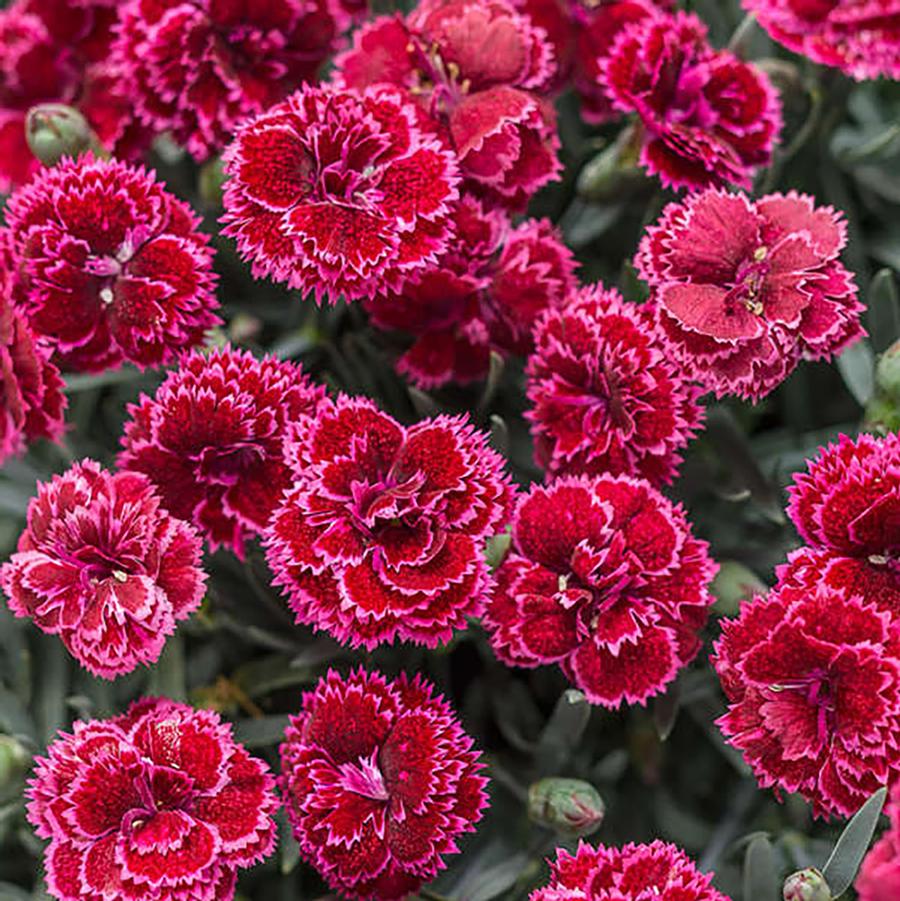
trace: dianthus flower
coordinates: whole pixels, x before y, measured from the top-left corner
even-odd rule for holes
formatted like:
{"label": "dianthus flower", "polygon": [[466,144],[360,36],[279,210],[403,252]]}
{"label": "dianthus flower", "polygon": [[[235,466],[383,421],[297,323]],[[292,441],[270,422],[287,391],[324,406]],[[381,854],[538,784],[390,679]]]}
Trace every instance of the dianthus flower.
{"label": "dianthus flower", "polygon": [[532,346],[532,327],[543,310],[558,305],[574,286],[574,258],[548,220],[527,220],[514,228],[500,210],[486,210],[480,202],[466,195],[455,211],[456,237],[451,248],[438,260],[437,264],[398,292],[383,293],[366,304],[374,324],[384,329],[401,330],[415,337],[412,346],[398,359],[397,370],[425,390],[452,382],[460,384],[483,378],[488,373],[491,350],[503,356],[527,354]]}
{"label": "dianthus flower", "polygon": [[800,359],[829,359],[864,334],[859,319],[862,309],[852,275],[838,258],[846,242],[846,223],[831,207],[815,207],[813,198],[795,193],[769,195],[754,202],[743,195],[711,189],[666,207],[657,225],[648,229],[634,262],[640,275],[651,285],[659,310],[661,324],[672,340],[686,368],[719,396],[733,394],[756,401],[767,394],[793,371]]}
{"label": "dianthus flower", "polygon": [[323,0],[280,0],[262,3],[221,3],[214,0],[130,0],[121,11],[121,27],[114,49],[115,57],[128,74],[139,118],[157,133],[168,131],[200,162],[225,146],[242,121],[262,112],[305,82],[313,80],[322,63],[330,56],[350,18],[338,4]]}
{"label": "dianthus flower", "polygon": [[760,24],[772,38],[792,50],[822,64],[836,67],[857,80],[881,77],[900,79],[900,4],[895,0],[744,0],[745,9],[755,14]]}
{"label": "dianthus flower", "polygon": [[44,856],[48,891],[61,901],[99,901],[112,898],[134,901],[232,901],[238,869],[250,866],[272,853],[276,831],[273,815],[278,805],[273,778],[264,762],[249,755],[216,713],[163,699],[145,698],[131,705],[124,715],[105,720],[75,721],[71,733],[61,733],[36,762],[35,773],[29,784],[28,816],[40,837],[51,840]]}
{"label": "dianthus flower", "polygon": [[545,313],[535,328],[535,349],[527,364],[527,396],[533,407],[526,412],[535,442],[537,462],[550,474],[620,474],[643,477],[656,485],[671,482],[682,459],[678,452],[694,435],[704,413],[697,403],[699,389],[688,381],[671,360],[670,344],[658,327],[652,310],[625,302],[617,290],[594,285],[571,294],[565,303]]}
{"label": "dianthus flower", "polygon": [[864,859],[855,883],[855,888],[860,901],[893,901],[900,896],[900,782],[893,789],[885,811],[890,819],[890,826]]}
{"label": "dianthus flower", "polygon": [[815,815],[852,815],[875,790],[900,774],[900,623],[859,597],[824,583],[781,581],[768,595],[743,604],[739,618],[724,622],[722,637],[717,641],[713,660],[729,703],[728,712],[717,721],[727,741],[741,751],[762,787],[799,793],[812,803]]}
{"label": "dianthus flower", "polygon": [[266,541],[268,561],[299,622],[331,632],[340,642],[371,648],[398,638],[434,647],[466,624],[466,616],[478,616],[492,584],[483,557],[483,541],[506,526],[511,490],[501,457],[490,449],[483,434],[474,430],[464,417],[441,416],[405,428],[366,400],[343,398],[297,425],[287,450],[296,481],[275,513]]}
{"label": "dianthus flower", "polygon": [[647,16],[623,29],[602,65],[601,81],[615,109],[639,116],[640,160],[650,174],[658,175],[664,187],[697,188],[728,183],[749,187],[755,169],[769,165],[781,125],[781,104],[766,75],[728,51],[715,50],[708,44],[706,27],[694,14],[681,13]]}
{"label": "dianthus flower", "polygon": [[351,49],[336,59],[336,76],[341,84],[361,89],[374,84],[393,84],[417,101],[424,117],[436,132],[448,137],[459,159],[461,171],[471,189],[515,210],[524,206],[537,189],[557,177],[561,167],[556,155],[559,144],[552,106],[535,93],[553,74],[553,53],[541,30],[505,0],[474,2],[470,0],[435,0],[421,4],[407,20],[397,17],[380,17],[357,32]]}
{"label": "dianthus flower", "polygon": [[225,348],[207,355],[197,351],[183,358],[178,369],[170,373],[152,398],[142,395],[138,403],[128,407],[132,419],[126,423],[118,467],[144,473],[153,481],[168,512],[195,525],[212,550],[221,545],[229,546],[241,557],[248,537],[263,532],[291,479],[283,451],[283,439],[289,425],[302,416],[313,414],[324,397],[324,388],[315,386],[298,365],[270,357],[258,360],[250,353]]}
{"label": "dianthus flower", "polygon": [[674,845],[656,841],[650,844],[629,844],[619,848],[603,846],[593,847],[581,841],[574,855],[560,847],[556,860],[551,862],[551,877],[548,885],[533,892],[528,901],[558,901],[570,898],[589,898],[593,901],[661,901],[729,901],[726,897],[711,886],[711,874],[702,874],[688,856]]}
{"label": "dianthus flower", "polygon": [[837,590],[859,595],[894,615],[900,613],[900,443],[900,436],[891,434],[883,438],[863,434],[854,440],[842,435],[837,443],[824,447],[805,473],[796,474],[790,492],[789,516],[809,546],[794,553],[780,574],[782,578],[803,581],[824,581]]}
{"label": "dianthus flower", "polygon": [[595,478],[565,476],[546,487],[535,487],[520,501],[513,518],[513,547],[497,571],[497,589],[483,619],[498,657],[508,665],[528,667],[556,663],[592,703],[615,708],[623,702],[641,704],[664,689],[700,649],[699,629],[703,626],[713,599],[707,588],[717,568],[707,554],[707,545],[693,537],[684,512],[644,481],[607,475]]}
{"label": "dianthus flower", "polygon": [[112,678],[159,659],[166,637],[174,632],[176,621],[186,619],[201,603],[206,577],[200,565],[201,542],[191,526],[165,513],[150,481],[140,473],[109,473],[87,458],[38,488],[38,495],[29,503],[26,529],[19,538],[17,551],[0,570],[0,581],[14,615],[31,618],[44,633],[58,634],[70,652],[86,669],[105,678]]}
{"label": "dianthus flower", "polygon": [[331,888],[350,898],[379,901],[400,901],[445,867],[443,855],[458,852],[456,841],[463,833],[473,831],[488,801],[478,755],[446,700],[418,675],[410,681],[404,674],[392,682],[360,669],[343,678],[332,670],[303,699],[301,714],[292,718],[281,747],[281,774],[279,785],[302,857],[316,868]]}
{"label": "dianthus flower", "polygon": [[406,279],[431,265],[452,236],[451,205],[457,198],[458,171],[452,154],[418,128],[416,108],[392,88],[374,88],[361,92],[324,86],[304,88],[243,127],[226,154],[226,171],[232,176],[226,184],[223,234],[235,237],[241,255],[252,261],[255,277],[267,276],[322,299],[356,299],[399,286]]}
{"label": "dianthus flower", "polygon": [[62,363],[74,369],[96,371],[129,361],[143,367],[169,362],[178,351],[201,343],[205,331],[217,323],[212,255],[207,236],[196,230],[200,218],[142,168],[113,160],[99,160],[88,154],[76,160],[68,159],[40,173],[32,182],[12,195],[5,211],[13,240],[12,255],[18,278],[17,298],[35,332],[52,342]]}

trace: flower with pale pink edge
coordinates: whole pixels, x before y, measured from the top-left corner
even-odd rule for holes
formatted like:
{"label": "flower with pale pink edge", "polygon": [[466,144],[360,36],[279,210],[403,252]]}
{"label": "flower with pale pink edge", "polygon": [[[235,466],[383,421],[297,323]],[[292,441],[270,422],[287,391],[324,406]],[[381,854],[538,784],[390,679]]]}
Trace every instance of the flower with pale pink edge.
{"label": "flower with pale pink edge", "polygon": [[465,417],[442,416],[404,427],[367,400],[342,397],[296,425],[286,447],[295,482],[274,515],[266,537],[267,559],[299,622],[329,632],[342,643],[370,648],[399,639],[434,647],[449,640],[455,630],[466,628],[466,617],[479,615],[493,584],[483,556],[483,542],[506,527],[512,491],[501,457],[488,446],[486,435],[474,430]]}
{"label": "flower with pale pink edge", "polygon": [[241,255],[252,262],[254,277],[267,277],[334,303],[341,295],[350,301],[400,287],[403,282],[430,267],[452,238],[452,207],[458,196],[458,168],[453,154],[417,126],[417,109],[394,88],[373,88],[360,92],[333,86],[306,87],[243,126],[225,156],[228,175],[224,197],[223,234],[234,237]]}
{"label": "flower with pale pink edge", "polygon": [[674,845],[656,841],[650,844],[628,844],[619,848],[600,845],[595,848],[581,841],[574,854],[562,848],[558,849],[556,859],[550,862],[551,872],[549,883],[531,894],[528,901],[562,901],[566,899],[589,898],[593,901],[677,901],[730,901],[711,885],[712,874],[703,874],[686,854]]}
{"label": "flower with pale pink edge", "polygon": [[859,320],[863,308],[852,276],[839,259],[846,242],[846,222],[832,207],[816,207],[812,197],[795,193],[766,195],[758,200],[712,188],[666,207],[657,224],[646,231],[634,263],[639,273],[651,286],[662,326],[671,339],[686,370],[719,396],[731,394],[758,401],[789,376],[801,359],[825,360],[833,357],[865,334]]}
{"label": "flower with pale pink edge", "polygon": [[726,741],[741,752],[762,787],[799,794],[811,802],[815,816],[852,815],[876,789],[900,775],[900,622],[858,595],[834,588],[823,580],[805,582],[783,578],[769,594],[744,603],[737,618],[723,623],[722,635],[716,643],[713,661],[728,701],[728,712],[717,721]]}
{"label": "flower with pale pink edge", "polygon": [[863,861],[855,883],[855,888],[860,901],[893,901],[900,896],[900,782],[893,789],[885,811],[890,820],[889,827],[870,851]]}
{"label": "flower with pale pink edge", "polygon": [[151,482],[140,473],[110,473],[86,458],[49,482],[39,484],[37,497],[29,503],[26,528],[11,559],[0,568],[0,581],[14,615],[31,619],[44,633],[57,634],[73,656],[89,671],[108,680],[158,660],[167,637],[174,632],[176,622],[185,619],[198,607],[203,596],[206,576],[201,567],[201,540],[190,525],[165,513]]}
{"label": "flower with pale pink edge", "polygon": [[178,369],[170,373],[152,398],[142,394],[137,404],[129,405],[130,421],[126,422],[118,464],[120,468],[144,473],[153,482],[168,512],[195,525],[212,551],[223,544],[243,558],[245,542],[252,536],[262,534],[291,479],[282,444],[288,427],[303,416],[313,415],[325,396],[325,388],[314,385],[298,364],[269,357],[258,360],[249,352],[224,348],[208,354],[195,352],[182,358]]}
{"label": "flower with pale pink edge", "polygon": [[345,678],[332,670],[304,697],[299,715],[292,717],[281,748],[281,776],[278,783],[302,857],[317,870],[331,888],[346,897],[368,901],[401,901],[445,868],[444,856],[458,852],[458,837],[474,830],[488,802],[478,754],[447,701],[419,676],[409,680],[404,673],[391,683],[379,674],[358,669]]}
{"label": "flower with pale pink edge", "polygon": [[199,221],[188,205],[166,190],[146,169],[114,160],[100,160],[88,154],[77,159],[64,158],[57,166],[42,171],[31,183],[12,194],[6,209],[16,275],[15,296],[35,332],[53,345],[60,363],[75,370],[98,371],[129,361],[141,367],[170,362],[181,350],[201,344],[206,330],[219,323],[209,238],[198,230]]}
{"label": "flower with pale pink edge", "polygon": [[743,0],[744,8],[755,15],[759,23],[774,40],[817,63],[838,68],[856,80],[874,79],[882,76],[895,80],[900,79],[900,2],[896,0]]}
{"label": "flower with pale pink edge", "polygon": [[713,49],[708,42],[706,26],[693,14],[679,12],[672,15],[651,15],[623,28],[602,64],[600,81],[615,110],[636,114],[641,164],[666,187],[694,189],[731,183],[749,188],[754,172],[770,164],[781,129],[781,103],[766,74],[727,51]]}
{"label": "flower with pale pink edge", "polygon": [[657,485],[672,482],[681,461],[680,451],[695,436],[704,414],[697,402],[699,390],[671,360],[671,346],[649,308],[627,303],[617,290],[592,285],[568,296],[566,302],[546,312],[539,320],[534,335],[535,348],[527,364],[527,396],[532,406],[524,415],[530,421],[537,461],[551,477],[566,474],[621,474],[642,477]]}
{"label": "flower with pale pink edge", "polygon": [[590,702],[614,709],[623,703],[643,704],[660,693],[697,654],[701,645],[699,634],[713,600],[708,588],[717,568],[709,557],[706,543],[693,538],[684,511],[643,480],[605,475],[598,477],[562,477],[546,487],[535,486],[520,500],[513,518],[512,549],[496,572],[497,589],[483,619],[496,655],[507,665],[529,667],[556,663]]}
{"label": "flower with pale pink edge", "polygon": [[568,0],[510,0],[513,6],[521,13],[527,16],[535,27],[543,31],[543,37],[550,46],[552,54],[552,67],[546,77],[532,89],[540,93],[556,93],[564,89],[571,76],[576,51],[575,44],[576,31],[574,17]]}
{"label": "flower with pale pink edge", "polygon": [[121,23],[113,50],[116,63],[125,71],[140,120],[157,134],[168,131],[200,162],[224,148],[243,121],[263,112],[305,82],[314,80],[318,71],[337,46],[341,31],[349,24],[350,16],[336,3],[325,0],[280,0],[255,4],[245,0],[129,0],[121,11]]}
{"label": "flower with pale pink edge", "polygon": [[234,898],[237,870],[254,865],[272,853],[277,833],[273,816],[278,805],[273,778],[265,762],[249,755],[216,713],[163,699],[145,698],[131,705],[124,714],[108,720],[75,721],[71,733],[60,732],[37,762],[28,790],[28,816],[39,837],[50,840],[44,858],[48,891],[60,901],[228,901]]}

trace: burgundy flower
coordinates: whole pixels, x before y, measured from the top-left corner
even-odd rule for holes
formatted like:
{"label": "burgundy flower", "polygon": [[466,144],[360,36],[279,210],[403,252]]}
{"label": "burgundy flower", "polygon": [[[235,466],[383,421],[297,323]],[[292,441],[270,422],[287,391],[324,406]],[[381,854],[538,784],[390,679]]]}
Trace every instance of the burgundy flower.
{"label": "burgundy flower", "polygon": [[48,891],[61,901],[102,901],[113,898],[128,901],[230,901],[234,896],[237,869],[250,866],[272,853],[275,837],[273,814],[278,805],[267,764],[251,756],[233,738],[231,727],[221,722],[217,714],[164,699],[143,698],[117,718],[74,723],[72,733],[62,733],[36,761],[35,777],[30,781],[28,816],[40,837],[51,840],[45,854]]}
{"label": "burgundy flower", "polygon": [[68,159],[44,171],[10,198],[5,214],[13,240],[12,254],[19,281],[15,291],[34,331],[52,342],[62,362],[72,368],[96,371],[128,361],[143,367],[168,362],[178,351],[201,343],[205,331],[217,323],[212,256],[207,237],[197,230],[199,220],[185,203],[173,196],[144,169],[113,160],[98,160],[89,154],[77,160]]}
{"label": "burgundy flower", "polygon": [[519,503],[513,521],[513,548],[497,571],[498,588],[484,618],[496,655],[508,665],[528,667],[556,663],[592,703],[617,708],[623,701],[642,704],[661,691],[700,650],[699,632],[713,600],[707,588],[717,568],[707,555],[707,545],[692,536],[683,508],[672,504],[646,482],[625,477],[602,476],[595,478],[560,478],[547,487],[535,486]]}
{"label": "burgundy flower", "polygon": [[299,424],[287,450],[296,480],[275,514],[266,540],[268,561],[299,622],[331,632],[340,642],[371,648],[398,638],[434,647],[466,625],[466,616],[478,616],[491,586],[483,556],[483,541],[505,527],[512,490],[502,470],[502,458],[488,447],[485,435],[475,431],[463,417],[440,417],[405,428],[368,401],[343,397]]}
{"label": "burgundy flower", "polygon": [[765,597],[743,604],[739,618],[724,623],[713,660],[729,703],[728,712],[717,721],[728,742],[741,751],[763,787],[775,787],[777,792],[799,792],[812,803],[815,815],[853,814],[874,790],[900,774],[900,624],[856,595],[835,589],[825,583],[782,582]]}
{"label": "burgundy flower", "polygon": [[890,826],[864,859],[855,883],[855,888],[860,901],[892,901],[900,896],[900,783],[894,788],[885,811],[890,819]]}
{"label": "burgundy flower", "polygon": [[431,264],[451,239],[451,204],[457,197],[458,173],[453,155],[417,127],[417,110],[394,89],[381,88],[357,92],[328,86],[304,88],[242,128],[226,154],[227,170],[232,177],[225,186],[225,234],[234,237],[242,255],[252,261],[254,276],[266,276],[335,302],[342,293],[349,301],[393,288]]}
{"label": "burgundy flower", "polygon": [[593,286],[571,294],[567,302],[545,313],[535,329],[535,352],[529,357],[527,392],[532,407],[525,415],[532,425],[537,462],[551,474],[621,474],[644,477],[654,484],[671,482],[681,461],[679,452],[695,434],[704,414],[697,402],[698,390],[671,361],[671,347],[648,308],[627,303],[616,290]]}
{"label": "burgundy flower", "polygon": [[719,396],[732,393],[755,401],[769,393],[794,369],[800,359],[828,359],[864,334],[859,319],[861,309],[852,275],[838,259],[846,240],[846,224],[831,207],[815,207],[813,198],[795,193],[769,195],[755,202],[742,195],[711,189],[666,207],[657,225],[647,231],[634,262],[639,272],[651,285],[659,308],[661,325],[672,339],[686,368]]}
{"label": "burgundy flower", "polygon": [[317,869],[330,887],[348,898],[383,901],[406,898],[445,867],[443,855],[458,852],[456,841],[462,833],[473,831],[488,801],[478,755],[447,702],[419,675],[410,681],[404,674],[392,682],[361,669],[344,678],[332,670],[304,697],[301,713],[291,719],[281,750],[281,774],[279,785],[302,857]]}
{"label": "burgundy flower", "polygon": [[201,543],[192,527],[160,510],[160,500],[148,478],[138,473],[109,473],[87,458],[38,488],[38,495],[29,504],[26,529],[19,538],[17,551],[0,570],[0,581],[15,616],[30,617],[43,632],[58,635],[71,653],[86,669],[105,678],[112,678],[159,659],[166,637],[174,632],[176,621],[185,619],[201,604],[206,576],[200,567]]}
{"label": "burgundy flower", "polygon": [[755,14],[760,24],[774,40],[818,63],[838,68],[857,80],[876,78],[882,76],[892,79],[900,79],[900,2],[896,0],[744,0],[745,9]]}
{"label": "burgundy flower", "polygon": [[564,899],[589,898],[593,901],[677,901],[729,901],[711,885],[712,874],[702,874],[688,856],[674,845],[655,840],[652,844],[629,844],[619,848],[600,845],[595,848],[581,841],[574,855],[560,847],[555,861],[551,861],[551,877],[548,885],[531,893],[529,901],[560,901]]}
{"label": "burgundy flower", "polygon": [[415,337],[412,346],[399,358],[396,369],[425,390],[453,382],[461,384],[484,378],[489,368],[490,352],[524,355],[531,349],[533,324],[544,310],[559,304],[574,286],[574,259],[548,220],[527,220],[513,229],[506,215],[497,210],[486,210],[479,201],[464,195],[455,211],[456,239],[434,266],[398,292],[385,293],[366,303],[372,320],[379,328],[403,331]]}
{"label": "burgundy flower", "polygon": [[696,188],[733,183],[749,188],[753,171],[769,164],[781,127],[780,101],[765,74],[727,51],[716,51],[707,42],[707,29],[696,15],[680,13],[648,16],[622,30],[602,67],[602,84],[614,107],[625,113],[636,113],[640,121],[641,163],[666,186]]}
{"label": "burgundy flower", "polygon": [[283,451],[283,438],[290,424],[313,412],[325,396],[324,388],[314,385],[298,365],[268,357],[258,361],[249,353],[224,348],[207,355],[196,351],[182,359],[178,369],[170,373],[152,398],[142,395],[138,404],[128,406],[132,419],[126,424],[118,466],[146,474],[154,484],[168,512],[195,525],[213,551],[219,545],[229,546],[241,557],[248,537],[263,532],[291,479]]}
{"label": "burgundy flower", "polygon": [[122,23],[114,50],[116,58],[128,74],[140,119],[157,133],[168,130],[200,162],[224,147],[242,121],[267,109],[301,84],[312,79],[336,46],[337,37],[350,20],[339,4],[323,0],[281,0],[257,3],[241,0],[130,0],[121,11]]}
{"label": "burgundy flower", "polygon": [[511,0],[512,5],[520,12],[527,16],[535,27],[543,30],[545,39],[550,46],[552,54],[552,65],[548,74],[533,90],[543,93],[555,93],[564,89],[570,78],[575,58],[576,27],[569,0]]}

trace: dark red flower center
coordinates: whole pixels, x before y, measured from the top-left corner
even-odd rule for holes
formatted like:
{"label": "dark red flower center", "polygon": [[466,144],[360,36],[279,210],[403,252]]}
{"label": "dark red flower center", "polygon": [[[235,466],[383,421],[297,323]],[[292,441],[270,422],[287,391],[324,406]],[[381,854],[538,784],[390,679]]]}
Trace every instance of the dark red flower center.
{"label": "dark red flower center", "polygon": [[89,544],[78,548],[74,552],[62,547],[57,548],[56,553],[60,559],[79,568],[81,580],[85,587],[112,578],[124,583],[129,575],[141,569],[140,562],[129,556],[119,556],[108,550],[97,546]]}
{"label": "dark red flower center", "polygon": [[236,484],[242,476],[266,458],[265,450],[256,442],[246,441],[219,447],[206,447],[194,459],[198,463],[201,477],[209,482],[229,486]]}
{"label": "dark red flower center", "polygon": [[161,813],[178,811],[190,814],[197,794],[193,780],[184,772],[170,767],[155,766],[142,773],[134,780],[134,788],[140,802],[126,814],[123,825],[128,832],[144,829]]}

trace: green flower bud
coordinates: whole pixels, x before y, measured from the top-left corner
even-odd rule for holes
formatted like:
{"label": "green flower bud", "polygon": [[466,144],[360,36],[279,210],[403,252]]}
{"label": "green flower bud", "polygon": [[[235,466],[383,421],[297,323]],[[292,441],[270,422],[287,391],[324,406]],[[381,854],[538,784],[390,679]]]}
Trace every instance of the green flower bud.
{"label": "green flower bud", "polygon": [[198,184],[198,193],[203,202],[212,207],[221,207],[223,198],[223,187],[227,177],[224,171],[223,163],[220,157],[215,157],[205,163],[199,171]]}
{"label": "green flower bud", "polygon": [[793,873],[787,878],[783,887],[783,895],[784,901],[832,901],[831,891],[821,872],[813,867]]}
{"label": "green flower bud", "polygon": [[638,154],[640,147],[640,131],[636,126],[632,126],[623,130],[615,142],[611,144],[586,163],[579,174],[577,181],[577,191],[581,197],[594,202],[606,202],[627,197],[634,193],[636,189],[647,183],[647,176],[638,164]]}
{"label": "green flower bud", "polygon": [[565,778],[545,778],[531,785],[528,798],[528,811],[532,821],[555,830],[563,835],[577,837],[591,835],[601,826],[605,811],[604,802],[592,785],[581,780]]}
{"label": "green flower bud", "polygon": [[99,150],[99,144],[89,124],[82,114],[75,109],[66,105],[57,103],[45,103],[32,107],[27,113],[25,125],[26,138],[30,149],[36,158],[46,165],[53,166],[64,156],[76,156],[89,149]]}
{"label": "green flower bud", "polygon": [[27,750],[12,736],[0,735],[0,798],[17,789],[28,767],[30,756]]}
{"label": "green flower bud", "polygon": [[876,369],[875,378],[877,390],[891,398],[900,399],[900,340],[885,351],[879,359]]}

